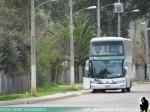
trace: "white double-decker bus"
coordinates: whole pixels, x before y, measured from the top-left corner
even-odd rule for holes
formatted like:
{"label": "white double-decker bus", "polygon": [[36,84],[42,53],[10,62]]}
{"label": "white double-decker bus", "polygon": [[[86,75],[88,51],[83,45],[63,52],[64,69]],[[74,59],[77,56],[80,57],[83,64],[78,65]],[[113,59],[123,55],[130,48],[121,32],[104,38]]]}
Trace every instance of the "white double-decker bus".
{"label": "white double-decker bus", "polygon": [[120,37],[101,37],[97,38],[93,38],[90,43],[90,54],[89,58],[86,62],[85,69],[85,71],[83,79],[83,85],[84,89],[91,89],[94,91],[92,92],[97,92],[97,90],[105,92],[103,91],[108,90],[114,90],[121,89],[122,92],[130,92],[130,91],[132,84],[132,79],[133,75],[132,68],[132,43],[131,39],[128,39]]}

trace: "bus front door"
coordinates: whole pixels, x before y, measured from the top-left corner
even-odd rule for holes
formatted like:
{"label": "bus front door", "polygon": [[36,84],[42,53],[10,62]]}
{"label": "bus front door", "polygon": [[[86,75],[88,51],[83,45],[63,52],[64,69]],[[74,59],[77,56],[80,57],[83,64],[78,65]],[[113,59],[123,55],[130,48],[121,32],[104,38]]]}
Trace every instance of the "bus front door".
{"label": "bus front door", "polygon": [[87,60],[86,63],[84,70],[83,83],[83,89],[90,89],[90,84],[89,71],[89,60]]}
{"label": "bus front door", "polygon": [[83,89],[90,89],[90,78],[86,77],[83,77]]}

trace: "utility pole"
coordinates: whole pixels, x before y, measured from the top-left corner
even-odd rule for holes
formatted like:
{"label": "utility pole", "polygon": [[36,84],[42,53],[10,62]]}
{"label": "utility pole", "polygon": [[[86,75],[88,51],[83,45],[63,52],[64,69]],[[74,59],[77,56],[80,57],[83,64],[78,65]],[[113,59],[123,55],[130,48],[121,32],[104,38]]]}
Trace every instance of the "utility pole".
{"label": "utility pole", "polygon": [[150,77],[149,72],[150,72],[149,67],[149,45],[148,34],[148,30],[150,30],[148,27],[148,19],[145,26],[146,26],[146,65],[147,67],[146,76],[150,81]]}
{"label": "utility pole", "polygon": [[73,31],[73,11],[72,0],[69,1],[70,11],[70,22],[69,27],[70,25],[70,76],[71,86],[73,87],[75,83],[74,67],[74,44]]}
{"label": "utility pole", "polygon": [[[118,13],[118,37],[122,36],[121,35],[121,19],[119,11]],[[120,3],[120,0],[118,0],[118,3]]]}
{"label": "utility pole", "polygon": [[137,76],[136,75],[136,65],[135,67],[136,59],[136,33],[137,29],[136,26],[137,28],[136,21],[135,19],[134,21],[130,23],[131,37],[133,43],[132,47],[133,45],[132,56],[132,63],[133,77]]}
{"label": "utility pole", "polygon": [[101,25],[100,20],[100,0],[97,0],[97,36],[100,37],[101,35],[101,28],[99,27],[101,27],[100,23]]}
{"label": "utility pole", "polygon": [[118,27],[117,32],[117,36],[120,37],[121,35],[121,13],[123,13],[123,4],[119,2],[121,1],[119,0],[118,1],[118,3],[114,3],[114,12],[117,13],[118,17],[118,25],[117,29]]}
{"label": "utility pole", "polygon": [[32,96],[35,96],[36,94],[36,62],[35,47],[35,11],[34,4],[34,0],[31,0],[31,90]]}
{"label": "utility pole", "polygon": [[136,33],[137,29],[136,20],[134,20],[133,25],[133,60],[135,66],[136,58]]}

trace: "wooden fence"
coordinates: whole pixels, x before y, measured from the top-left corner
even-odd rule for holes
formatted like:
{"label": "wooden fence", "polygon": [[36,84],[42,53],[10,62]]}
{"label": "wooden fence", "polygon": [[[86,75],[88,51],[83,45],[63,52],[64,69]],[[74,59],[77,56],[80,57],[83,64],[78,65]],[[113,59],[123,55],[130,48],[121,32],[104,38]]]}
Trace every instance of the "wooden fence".
{"label": "wooden fence", "polygon": [[134,81],[145,81],[146,79],[145,69],[144,66],[140,66],[136,68],[135,73]]}
{"label": "wooden fence", "polygon": [[[70,72],[69,67],[68,69],[60,74],[58,78],[58,82],[64,84],[70,84]],[[83,72],[83,67],[81,66],[76,66],[75,69],[75,82],[82,82],[83,73],[84,71]]]}
{"label": "wooden fence", "polygon": [[[20,93],[30,91],[31,84],[30,80],[31,81],[30,75],[9,75],[5,74],[3,70],[1,68],[0,70],[0,95],[10,94],[15,93]],[[57,82],[61,84],[70,84],[70,75],[69,68],[68,70],[61,73],[58,77]],[[75,81],[78,82],[82,82],[83,71],[83,67],[81,66],[77,67],[75,69]]]}
{"label": "wooden fence", "polygon": [[16,75],[8,75],[4,74],[4,73],[1,69],[0,71],[0,93],[1,95],[15,93],[19,93],[23,92],[30,91],[30,84],[31,86],[30,79],[30,75],[20,75],[14,76]]}

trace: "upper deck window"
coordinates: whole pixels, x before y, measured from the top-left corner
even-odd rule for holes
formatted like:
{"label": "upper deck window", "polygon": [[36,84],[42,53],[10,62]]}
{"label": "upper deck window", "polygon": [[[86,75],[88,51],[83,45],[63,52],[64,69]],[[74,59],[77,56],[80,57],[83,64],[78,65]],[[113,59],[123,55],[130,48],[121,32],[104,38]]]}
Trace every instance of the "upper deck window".
{"label": "upper deck window", "polygon": [[115,55],[123,55],[124,54],[123,49],[123,42],[121,41],[107,41],[103,42],[92,42],[91,45],[91,55],[93,56],[100,55],[98,56],[103,56],[112,55],[110,56]]}

